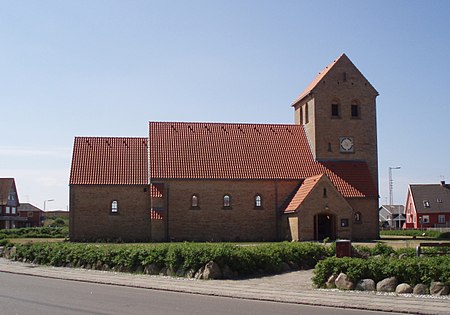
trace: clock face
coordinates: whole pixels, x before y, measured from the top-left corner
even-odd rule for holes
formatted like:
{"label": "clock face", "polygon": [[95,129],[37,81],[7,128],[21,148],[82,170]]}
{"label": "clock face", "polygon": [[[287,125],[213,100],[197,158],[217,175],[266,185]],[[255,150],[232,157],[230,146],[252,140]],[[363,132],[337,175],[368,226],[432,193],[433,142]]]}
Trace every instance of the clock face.
{"label": "clock face", "polygon": [[340,137],[340,151],[343,152],[354,152],[354,141],[352,137]]}

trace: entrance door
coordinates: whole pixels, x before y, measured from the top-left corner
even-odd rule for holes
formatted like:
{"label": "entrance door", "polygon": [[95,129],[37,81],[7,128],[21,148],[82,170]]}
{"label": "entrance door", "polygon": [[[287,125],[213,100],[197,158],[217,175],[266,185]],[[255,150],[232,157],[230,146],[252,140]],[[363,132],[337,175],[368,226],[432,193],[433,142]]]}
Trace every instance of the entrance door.
{"label": "entrance door", "polygon": [[320,214],[315,216],[315,236],[316,240],[321,241],[325,239],[326,238],[334,239],[336,238],[335,231],[335,216],[330,214]]}

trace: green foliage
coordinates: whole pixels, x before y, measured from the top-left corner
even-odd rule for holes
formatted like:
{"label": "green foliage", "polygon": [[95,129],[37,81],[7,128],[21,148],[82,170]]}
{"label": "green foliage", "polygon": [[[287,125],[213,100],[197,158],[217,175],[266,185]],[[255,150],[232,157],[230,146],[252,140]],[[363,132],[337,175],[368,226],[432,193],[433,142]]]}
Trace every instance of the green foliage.
{"label": "green foliage", "polygon": [[380,235],[389,236],[397,236],[422,237],[442,239],[450,239],[450,232],[441,232],[433,230],[380,230]]}
{"label": "green foliage", "polygon": [[181,268],[185,270],[197,270],[213,259],[222,267],[226,265],[243,276],[262,272],[270,274],[280,272],[282,262],[295,264],[300,268],[311,268],[321,259],[332,256],[334,252],[329,247],[314,243],[285,243],[268,244],[253,246],[246,246],[223,243],[184,243],[149,245],[86,244],[74,243],[43,243],[23,244],[17,246],[15,259],[56,266],[71,265],[95,268],[95,266],[107,264],[109,268],[121,268],[133,272],[139,270],[151,264],[155,264],[161,267],[169,267],[176,271]]}
{"label": "green foliage", "polygon": [[29,228],[21,228],[0,230],[0,239],[11,238],[64,238],[68,237],[68,227],[31,227]]}
{"label": "green foliage", "polygon": [[332,257],[318,262],[314,271],[313,283],[319,287],[323,287],[330,276],[334,274],[337,275],[342,272],[347,274],[349,278],[356,282],[362,279],[369,278],[377,282],[385,278],[396,276],[400,283],[405,282],[414,285],[418,283],[422,283],[429,284],[433,281],[439,281],[450,284],[450,257],[446,256],[435,256],[433,257],[407,257],[403,259],[399,259],[396,257],[372,257],[368,259],[350,258],[340,258]]}

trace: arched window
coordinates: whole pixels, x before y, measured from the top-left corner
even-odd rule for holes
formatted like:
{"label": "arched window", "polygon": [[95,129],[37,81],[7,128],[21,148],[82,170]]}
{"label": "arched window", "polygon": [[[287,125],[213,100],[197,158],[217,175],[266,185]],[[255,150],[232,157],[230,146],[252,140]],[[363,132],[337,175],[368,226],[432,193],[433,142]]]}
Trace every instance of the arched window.
{"label": "arched window", "polygon": [[351,105],[351,118],[359,118],[360,116],[360,104],[359,100],[352,100]]}
{"label": "arched window", "polygon": [[260,196],[259,194],[255,196],[255,207],[257,208],[261,208],[262,206],[262,199],[261,194]]}
{"label": "arched window", "polygon": [[113,202],[112,200],[111,207],[111,213],[117,213],[118,211],[118,203],[115,199]]}
{"label": "arched window", "polygon": [[195,195],[192,195],[191,200],[191,207],[193,208],[197,208],[198,206],[199,199],[197,195],[193,194]]}
{"label": "arched window", "polygon": [[223,207],[230,207],[231,205],[231,196],[228,194],[227,194],[223,196]]}
{"label": "arched window", "polygon": [[356,212],[354,215],[354,222],[357,223],[361,223],[362,221],[362,216],[361,212]]}

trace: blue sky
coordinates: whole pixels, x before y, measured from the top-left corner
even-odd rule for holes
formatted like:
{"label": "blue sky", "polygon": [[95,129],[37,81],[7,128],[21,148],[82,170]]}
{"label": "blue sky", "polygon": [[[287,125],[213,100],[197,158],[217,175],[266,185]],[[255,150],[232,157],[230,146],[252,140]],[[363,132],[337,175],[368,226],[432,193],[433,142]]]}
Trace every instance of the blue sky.
{"label": "blue sky", "polygon": [[1,110],[0,177],[15,177],[21,202],[30,202],[43,209],[44,200],[55,199],[47,204],[47,209],[68,209],[68,181],[74,136],[147,136],[147,121],[181,121],[293,123],[292,101],[324,67],[345,52],[378,91],[378,129],[380,204],[388,201],[388,166],[402,166],[394,173],[394,203],[404,203],[408,183],[436,183],[443,179],[450,181],[450,144],[448,138],[450,110],[450,1],[250,1],[242,0],[212,1],[138,1],[88,0],[66,1],[0,1],[0,106]]}

